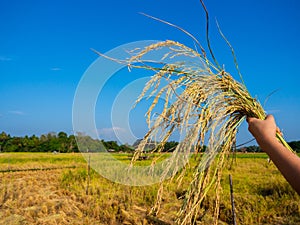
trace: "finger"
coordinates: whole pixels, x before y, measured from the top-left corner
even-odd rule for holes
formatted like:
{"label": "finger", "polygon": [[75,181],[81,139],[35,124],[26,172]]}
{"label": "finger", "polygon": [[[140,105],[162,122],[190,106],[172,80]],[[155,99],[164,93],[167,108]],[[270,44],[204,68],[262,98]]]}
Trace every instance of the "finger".
{"label": "finger", "polygon": [[246,120],[248,123],[252,121],[252,117],[246,117]]}
{"label": "finger", "polygon": [[272,114],[268,114],[270,115],[267,115],[265,120],[271,120],[275,121],[274,116]]}
{"label": "finger", "polygon": [[247,117],[246,120],[248,123],[251,123],[256,120],[260,120],[259,119],[252,117]]}

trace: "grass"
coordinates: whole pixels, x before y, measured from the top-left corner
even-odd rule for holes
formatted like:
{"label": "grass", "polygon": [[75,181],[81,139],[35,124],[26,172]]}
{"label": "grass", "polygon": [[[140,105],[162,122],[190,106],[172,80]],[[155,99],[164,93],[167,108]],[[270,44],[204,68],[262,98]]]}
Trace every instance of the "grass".
{"label": "grass", "polygon": [[65,166],[72,167],[81,166],[85,164],[85,160],[82,158],[81,154],[63,154],[41,153],[0,153],[0,172],[3,171],[8,172],[6,171],[25,170],[43,169],[60,168]]}
{"label": "grass", "polygon": [[1,165],[6,164],[10,164],[10,165],[14,164],[18,164],[19,165],[21,164],[36,163],[34,162],[43,163],[59,164],[64,163],[85,163],[85,160],[80,156],[82,155],[77,153],[67,154],[63,154],[43,153],[36,153],[38,154],[32,153],[27,153],[21,152],[23,153],[0,153],[0,163]]}
{"label": "grass", "polygon": [[[75,169],[64,169],[41,171],[35,171],[0,173],[0,224],[14,225],[19,224],[130,224],[174,224],[185,194],[193,177],[193,171],[189,168],[180,186],[174,182],[166,182],[161,207],[157,216],[149,216],[148,214],[156,200],[159,184],[141,187],[133,187],[114,183],[102,177],[92,170],[90,176],[89,191],[86,195],[87,177],[87,166],[80,154],[48,154],[46,158],[44,153],[19,153],[11,154],[1,153],[2,160],[10,158],[15,168],[24,167],[22,159],[27,158],[26,167],[31,168],[36,165],[36,161],[40,158],[44,160],[39,166],[53,167],[75,165]],[[295,225],[300,223],[300,198],[291,188],[272,163],[268,163],[266,155],[262,153],[248,153],[246,154],[237,154],[236,162],[239,166],[226,167],[221,180],[222,188],[220,202],[219,224],[232,224],[228,175],[232,174],[236,211],[238,224],[248,225],[253,224],[260,224]],[[202,210],[198,215],[197,224],[212,224],[214,212],[214,196],[211,189],[202,204]],[[115,157],[129,162],[129,154],[116,154]],[[196,163],[195,155],[190,161],[191,167]],[[0,169],[4,169],[8,165],[0,163]]]}

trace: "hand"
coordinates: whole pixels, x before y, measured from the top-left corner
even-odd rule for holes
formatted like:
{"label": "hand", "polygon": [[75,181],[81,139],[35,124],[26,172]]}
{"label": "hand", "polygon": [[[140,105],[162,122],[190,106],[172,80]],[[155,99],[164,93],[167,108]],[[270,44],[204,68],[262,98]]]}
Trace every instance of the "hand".
{"label": "hand", "polygon": [[253,136],[254,136],[257,141],[259,145],[264,145],[264,143],[269,142],[276,140],[276,133],[278,130],[274,117],[272,115],[268,115],[265,120],[261,120],[256,118],[248,117],[247,120],[249,127],[248,125],[248,129]]}
{"label": "hand", "polygon": [[249,125],[248,129],[255,138],[257,142],[264,151],[268,154],[270,158],[274,163],[286,179],[297,192],[300,196],[300,158],[289,150],[277,140],[276,136],[276,132],[280,132],[276,125],[275,119],[272,115],[268,115],[265,120],[261,120],[256,118],[250,118],[252,117],[247,118],[248,125]]}

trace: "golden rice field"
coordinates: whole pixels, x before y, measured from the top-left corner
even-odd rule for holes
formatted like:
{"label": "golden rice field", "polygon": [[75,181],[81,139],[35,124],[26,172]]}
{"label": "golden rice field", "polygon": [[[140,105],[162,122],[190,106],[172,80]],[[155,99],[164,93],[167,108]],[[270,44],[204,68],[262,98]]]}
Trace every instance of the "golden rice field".
{"label": "golden rice field", "polygon": [[[180,187],[173,183],[166,185],[161,209],[156,217],[151,216],[147,214],[155,202],[158,186],[134,187],[117,184],[103,178],[95,172],[91,172],[89,185],[87,190],[88,175],[86,162],[80,154],[23,153],[0,153],[0,224],[14,225],[21,224],[106,224],[173,224],[182,201],[182,197],[191,179],[192,171],[189,171]],[[266,154],[248,154],[239,154],[231,169],[226,169],[223,174],[219,224],[232,224],[230,193],[228,175],[232,175],[237,224],[252,224],[293,225],[300,224],[300,198],[291,188],[272,163],[268,163]],[[203,210],[197,221],[197,224],[212,224],[213,200],[209,195],[203,203]],[[120,154],[115,156],[123,159],[129,156]]]}

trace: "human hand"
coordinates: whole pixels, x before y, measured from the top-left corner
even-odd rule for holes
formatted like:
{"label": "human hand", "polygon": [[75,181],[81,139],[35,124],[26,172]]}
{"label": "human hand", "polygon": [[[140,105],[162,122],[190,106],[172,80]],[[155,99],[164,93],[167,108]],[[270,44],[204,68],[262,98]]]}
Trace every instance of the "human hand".
{"label": "human hand", "polygon": [[261,120],[256,118],[248,117],[247,119],[248,125],[248,129],[253,136],[254,136],[260,146],[264,145],[264,143],[271,142],[275,140],[276,140],[276,132],[278,132],[278,128],[277,128],[275,120],[273,116],[272,115],[268,115],[265,120]]}
{"label": "human hand", "polygon": [[289,149],[277,140],[276,133],[280,132],[276,125],[275,119],[272,115],[268,115],[265,120],[261,120],[256,118],[250,118],[252,117],[247,118],[248,125],[248,129],[255,138],[257,142],[260,146],[268,155],[286,179],[297,192],[300,196],[300,158]]}

